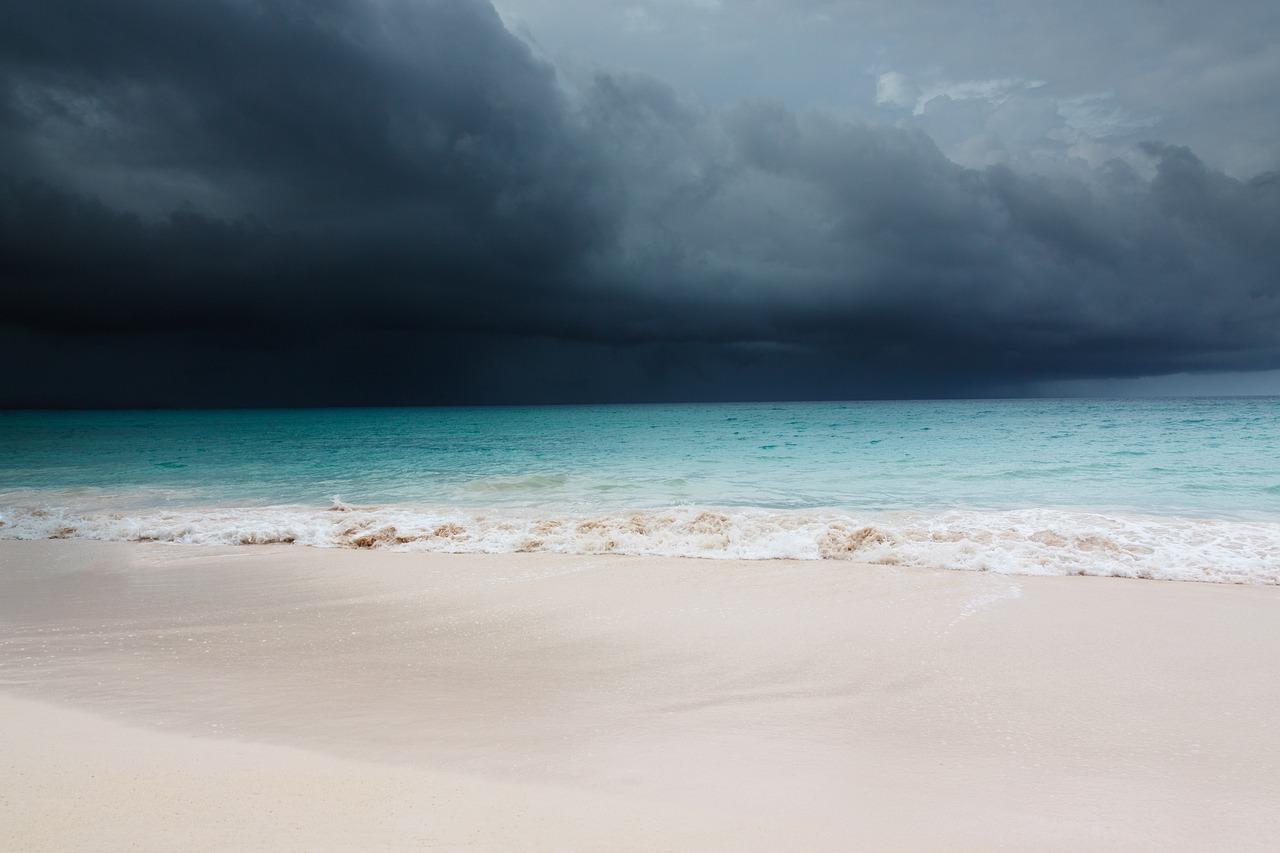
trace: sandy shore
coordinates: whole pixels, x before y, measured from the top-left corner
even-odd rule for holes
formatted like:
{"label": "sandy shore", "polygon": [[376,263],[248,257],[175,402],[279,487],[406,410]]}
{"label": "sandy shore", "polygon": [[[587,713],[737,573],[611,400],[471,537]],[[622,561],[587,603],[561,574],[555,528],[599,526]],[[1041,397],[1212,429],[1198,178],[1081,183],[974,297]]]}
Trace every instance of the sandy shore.
{"label": "sandy shore", "polygon": [[0,850],[759,849],[1274,850],[1280,835],[1280,589],[1079,577],[1037,578],[826,563],[708,561],[547,555],[453,556],[306,549],[0,541]]}

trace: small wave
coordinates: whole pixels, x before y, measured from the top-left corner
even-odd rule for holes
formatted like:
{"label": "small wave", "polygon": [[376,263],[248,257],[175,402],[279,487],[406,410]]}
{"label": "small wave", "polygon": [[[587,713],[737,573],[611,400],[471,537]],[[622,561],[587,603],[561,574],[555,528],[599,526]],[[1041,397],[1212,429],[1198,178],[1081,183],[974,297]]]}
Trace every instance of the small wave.
{"label": "small wave", "polygon": [[535,491],[559,488],[567,484],[568,476],[561,473],[553,474],[533,474],[511,477],[496,477],[472,481],[466,486],[467,490],[478,493],[492,492],[497,493]]}
{"label": "small wave", "polygon": [[1235,583],[1280,584],[1280,522],[1109,515],[1057,509],[859,514],[837,511],[686,507],[588,515],[493,509],[479,510],[352,506],[335,497],[330,508],[292,506],[146,510],[127,513],[42,506],[0,507],[0,537],[24,539],[63,538],[232,545],[297,544],[324,547],[490,553],[541,551],[571,554],[615,554],[733,559],[820,559],[1018,574],[1111,576]]}

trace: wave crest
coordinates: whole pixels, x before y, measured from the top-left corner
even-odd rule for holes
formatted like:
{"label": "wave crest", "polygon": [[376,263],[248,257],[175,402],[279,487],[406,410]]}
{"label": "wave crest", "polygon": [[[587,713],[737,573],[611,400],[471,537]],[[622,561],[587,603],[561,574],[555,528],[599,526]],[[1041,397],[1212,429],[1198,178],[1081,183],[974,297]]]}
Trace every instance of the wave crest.
{"label": "wave crest", "polygon": [[858,515],[840,511],[680,507],[594,515],[555,515],[530,511],[354,507],[335,498],[330,508],[289,506],[143,510],[128,514],[41,505],[0,508],[0,537],[26,539],[62,538],[234,545],[283,544],[464,553],[550,552],[742,559],[823,559],[1021,574],[1080,574],[1239,583],[1280,584],[1280,522],[1112,515],[1056,509]]}

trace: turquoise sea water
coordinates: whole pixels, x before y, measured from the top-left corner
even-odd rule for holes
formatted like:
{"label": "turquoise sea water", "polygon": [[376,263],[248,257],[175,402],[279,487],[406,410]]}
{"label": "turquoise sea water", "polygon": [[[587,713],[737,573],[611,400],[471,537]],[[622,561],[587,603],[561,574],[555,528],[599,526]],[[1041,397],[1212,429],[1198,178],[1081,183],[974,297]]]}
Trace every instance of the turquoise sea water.
{"label": "turquoise sea water", "polygon": [[[1069,565],[1043,562],[1044,543],[1105,534],[1116,548],[1149,549],[1168,563],[1193,529],[1221,534],[1190,561],[1233,562],[1263,575],[1275,569],[1271,538],[1280,522],[1280,398],[1237,399],[944,401],[509,408],[66,413],[12,412],[0,416],[0,535],[362,544],[348,526],[373,534],[394,528],[368,545],[445,550],[573,550],[736,556],[853,556],[1003,570],[1087,570],[1074,547]],[[955,535],[974,537],[972,550],[998,554],[1009,531],[1031,543],[988,566],[955,556]],[[923,559],[909,543],[936,539],[935,558]],[[845,549],[838,540],[865,528],[873,530]],[[1129,543],[1115,531],[1137,527]],[[1116,562],[1104,544],[1097,560]]]}

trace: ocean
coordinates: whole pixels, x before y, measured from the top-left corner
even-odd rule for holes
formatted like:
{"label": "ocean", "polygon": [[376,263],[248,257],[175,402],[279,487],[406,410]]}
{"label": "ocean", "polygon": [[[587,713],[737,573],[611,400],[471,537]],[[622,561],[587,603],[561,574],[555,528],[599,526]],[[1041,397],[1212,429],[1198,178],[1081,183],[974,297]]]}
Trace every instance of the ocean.
{"label": "ocean", "polygon": [[460,552],[543,551],[756,559],[846,559],[874,563],[1031,574],[1089,574],[1249,583],[1280,583],[1280,398],[1133,400],[1007,400],[301,410],[66,412],[0,413],[0,536],[236,544],[280,543]]}

